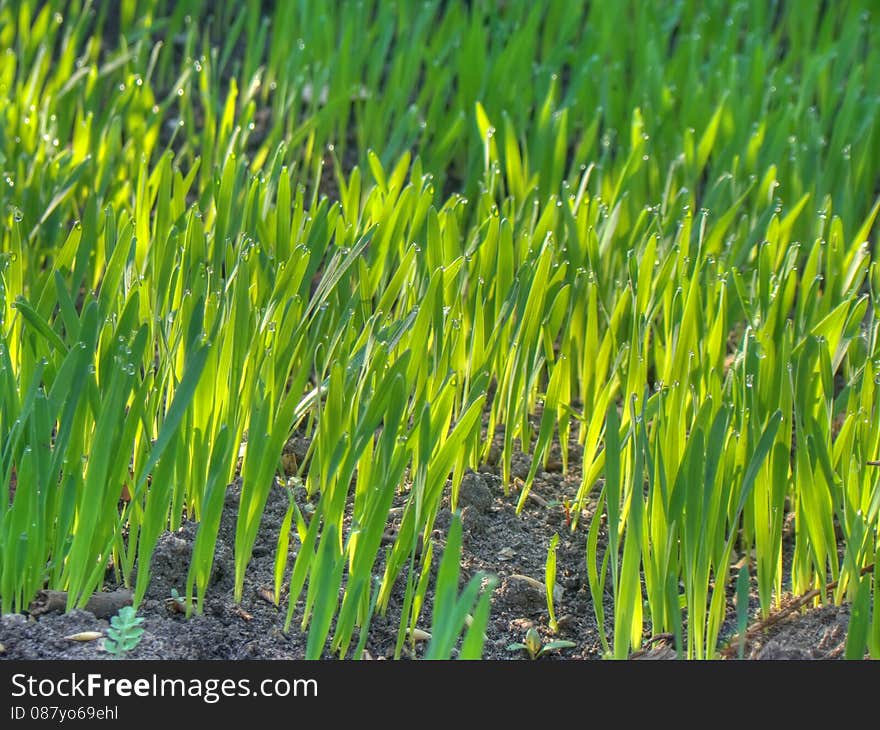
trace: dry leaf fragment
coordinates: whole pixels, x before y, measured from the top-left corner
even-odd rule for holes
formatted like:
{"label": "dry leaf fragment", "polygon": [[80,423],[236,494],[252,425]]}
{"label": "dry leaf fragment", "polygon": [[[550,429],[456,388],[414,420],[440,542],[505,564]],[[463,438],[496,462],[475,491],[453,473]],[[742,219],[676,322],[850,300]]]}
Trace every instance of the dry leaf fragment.
{"label": "dry leaf fragment", "polygon": [[245,621],[249,621],[253,620],[253,615],[252,615],[239,606],[235,608],[236,614]]}
{"label": "dry leaf fragment", "polygon": [[412,630],[408,629],[407,634],[412,637],[413,641],[429,641],[433,636],[428,632],[417,628]]}
{"label": "dry leaf fragment", "polygon": [[295,474],[298,468],[296,455],[291,452],[284,452],[281,457],[282,466],[285,474],[289,476]]}
{"label": "dry leaf fragment", "polygon": [[88,642],[96,640],[103,637],[103,633],[96,631],[85,631],[65,636],[64,639],[69,640],[83,642]]}
{"label": "dry leaf fragment", "polygon": [[185,602],[177,598],[171,597],[165,599],[165,606],[168,611],[172,613],[179,613],[181,614],[186,612]]}
{"label": "dry leaf fragment", "polygon": [[260,587],[257,591],[257,595],[263,600],[273,605],[276,605],[274,591],[266,587]]}

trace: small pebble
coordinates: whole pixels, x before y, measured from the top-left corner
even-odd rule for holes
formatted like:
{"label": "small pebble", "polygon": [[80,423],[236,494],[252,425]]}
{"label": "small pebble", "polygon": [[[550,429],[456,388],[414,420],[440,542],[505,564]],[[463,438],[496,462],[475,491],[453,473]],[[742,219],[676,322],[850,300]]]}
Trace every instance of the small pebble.
{"label": "small pebble", "polygon": [[502,603],[511,608],[531,612],[537,612],[546,608],[546,599],[544,593],[533,584],[516,576],[508,576],[502,580],[500,586],[496,589],[497,601]]}

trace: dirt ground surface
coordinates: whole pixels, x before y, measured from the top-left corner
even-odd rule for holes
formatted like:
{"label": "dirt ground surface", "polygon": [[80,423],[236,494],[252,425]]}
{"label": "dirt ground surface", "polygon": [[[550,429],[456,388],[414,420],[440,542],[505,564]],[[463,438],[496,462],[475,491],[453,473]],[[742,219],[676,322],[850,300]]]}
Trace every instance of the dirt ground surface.
{"label": "dirt ground surface", "polygon": [[[504,493],[499,466],[493,462],[465,475],[458,499],[464,533],[461,583],[480,571],[497,577],[484,651],[484,659],[528,659],[524,652],[507,648],[534,627],[545,642],[562,639],[576,646],[547,654],[540,661],[597,659],[602,657],[602,648],[587,581],[585,554],[589,504],[574,532],[568,529],[564,498],[573,499],[580,483],[580,448],[572,441],[568,474],[563,474],[557,443],[545,468],[540,470],[522,514],[516,515],[517,492]],[[240,484],[236,481],[228,489],[215,557],[212,580],[202,614],[186,619],[171,593],[185,594],[186,578],[197,525],[187,522],[179,531],[162,535],[152,561],[152,577],[148,593],[138,612],[144,619],[144,637],[127,659],[302,659],[307,639],[299,629],[302,613],[298,605],[289,633],[284,631],[286,599],[278,609],[272,601],[275,549],[288,502],[286,489],[272,488],[247,574],[241,603],[235,604],[233,549]],[[45,611],[7,615],[0,618],[0,659],[109,659],[102,640],[79,641],[68,638],[83,632],[105,632],[109,621],[89,611]],[[829,659],[842,657],[849,613],[847,608],[830,606],[798,611],[749,641],[744,655],[751,659]],[[400,576],[386,615],[373,617],[363,658],[392,658],[396,644],[405,578]],[[550,631],[543,585],[548,546],[555,533],[559,535],[555,608],[559,626],[555,636]],[[675,659],[675,651],[663,639],[647,642],[634,659]],[[446,501],[435,522],[435,571],[451,516]],[[511,464],[514,480],[526,477],[531,457],[517,451]],[[420,624],[428,631],[433,594],[429,589]],[[289,447],[302,458],[308,444],[295,437]],[[722,643],[734,633],[733,606],[722,636]],[[417,643],[414,651],[405,646],[403,658],[418,658],[425,645]],[[296,553],[296,540],[291,540],[288,574]],[[612,607],[609,595],[605,607],[609,625]],[[394,504],[402,507],[407,497],[401,493]],[[382,560],[376,563],[375,574],[381,576]],[[121,588],[108,581],[107,592]],[[295,498],[306,500],[302,488]]]}

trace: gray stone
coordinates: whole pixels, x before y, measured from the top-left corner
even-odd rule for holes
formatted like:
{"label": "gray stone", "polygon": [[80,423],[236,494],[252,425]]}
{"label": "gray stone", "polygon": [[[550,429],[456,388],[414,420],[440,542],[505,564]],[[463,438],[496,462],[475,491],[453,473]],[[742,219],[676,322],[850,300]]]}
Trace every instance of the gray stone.
{"label": "gray stone", "polygon": [[468,534],[479,534],[485,529],[485,521],[481,513],[473,506],[470,505],[462,509],[461,518],[463,531]]}
{"label": "gray stone", "polygon": [[463,508],[470,506],[474,507],[477,511],[485,513],[489,511],[493,502],[493,498],[492,493],[485,479],[482,475],[472,472],[468,472],[464,476],[461,483],[458,496],[458,505]]}

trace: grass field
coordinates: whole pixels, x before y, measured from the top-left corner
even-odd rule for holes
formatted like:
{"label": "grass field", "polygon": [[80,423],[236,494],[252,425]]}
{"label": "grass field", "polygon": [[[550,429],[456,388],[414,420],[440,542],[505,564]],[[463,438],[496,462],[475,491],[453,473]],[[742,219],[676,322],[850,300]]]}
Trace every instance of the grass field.
{"label": "grass field", "polygon": [[[460,521],[438,538],[433,528],[443,498],[455,509],[464,474],[487,462],[496,428],[504,427],[498,463],[504,489],[522,505],[555,443],[568,470],[570,437],[580,445],[578,494],[565,502],[568,530],[585,535],[584,564],[606,655],[625,659],[652,635],[670,634],[681,657],[717,658],[729,602],[757,596],[761,618],[771,616],[786,592],[851,606],[845,657],[880,657],[880,541],[880,271],[876,251],[880,197],[880,44],[880,12],[874,2],[571,2],[559,0],[261,2],[0,0],[0,490],[0,611],[23,612],[41,589],[66,591],[68,609],[82,606],[111,579],[130,586],[137,609],[150,581],[149,560],[161,535],[190,519],[200,522],[182,601],[188,615],[202,611],[228,483],[242,480],[234,543],[237,600],[271,489],[306,489],[309,510],[292,498],[278,537],[273,591],[290,631],[308,632],[306,656],[359,657],[372,616],[384,612],[395,585],[405,587],[397,651],[422,625],[431,629],[424,656],[478,658],[492,610],[492,576],[459,581]],[[550,548],[544,577],[549,627],[554,630],[555,552]],[[515,443],[534,457],[524,479],[510,474]],[[307,459],[286,459],[285,444],[295,431],[309,443]],[[404,499],[399,529],[385,540],[393,500]]]}

